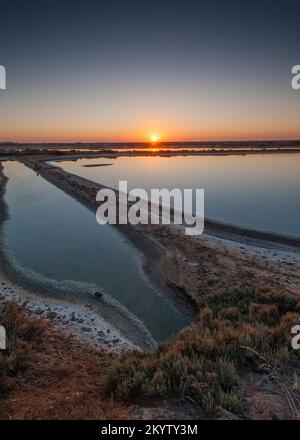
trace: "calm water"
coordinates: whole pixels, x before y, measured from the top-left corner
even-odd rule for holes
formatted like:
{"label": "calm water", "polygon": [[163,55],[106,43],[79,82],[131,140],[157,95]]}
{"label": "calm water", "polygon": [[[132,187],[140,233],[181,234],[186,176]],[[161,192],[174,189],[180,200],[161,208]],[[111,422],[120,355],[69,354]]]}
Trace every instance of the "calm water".
{"label": "calm water", "polygon": [[4,166],[4,172],[9,178],[6,199],[9,205],[11,217],[6,226],[8,245],[17,260],[23,266],[57,281],[71,280],[95,283],[118,301],[143,322],[156,340],[162,340],[179,330],[188,323],[187,319],[177,312],[166,299],[162,296],[147,282],[138,268],[138,251],[132,246],[111,226],[99,226],[94,215],[70,197],[22,165],[14,162],[6,162]]}
{"label": "calm water", "polygon": [[[118,187],[118,180],[128,180],[129,188],[140,187],[147,189],[162,187],[169,188],[205,188],[205,213],[206,217],[241,225],[278,232],[300,235],[300,154],[286,154],[264,154],[241,156],[197,157],[193,156],[164,158],[160,157],[122,157],[115,159],[94,158],[60,162],[55,163],[68,171],[109,186]],[[83,166],[108,162],[113,166],[88,168]]]}

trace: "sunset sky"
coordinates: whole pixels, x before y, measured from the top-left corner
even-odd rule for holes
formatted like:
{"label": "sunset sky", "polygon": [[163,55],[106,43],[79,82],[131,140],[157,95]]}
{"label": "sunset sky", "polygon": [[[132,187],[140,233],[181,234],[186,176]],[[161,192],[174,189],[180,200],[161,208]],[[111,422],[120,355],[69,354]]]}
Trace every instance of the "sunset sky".
{"label": "sunset sky", "polygon": [[7,71],[7,91],[0,91],[0,141],[146,141],[156,134],[160,140],[205,140],[284,139],[300,138],[300,91],[294,91],[290,86],[292,65],[300,64],[300,1],[201,1],[153,0],[67,1],[11,1],[0,4],[0,64],[5,66]]}

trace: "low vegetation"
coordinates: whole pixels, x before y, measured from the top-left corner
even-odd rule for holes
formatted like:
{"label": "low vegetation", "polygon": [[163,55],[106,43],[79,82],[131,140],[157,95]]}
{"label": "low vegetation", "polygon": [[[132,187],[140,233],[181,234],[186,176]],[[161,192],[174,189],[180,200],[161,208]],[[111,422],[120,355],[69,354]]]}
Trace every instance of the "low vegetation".
{"label": "low vegetation", "polygon": [[[25,418],[62,418],[61,412],[53,407],[54,401],[59,409],[61,402],[69,402],[68,417],[73,418],[107,417],[108,412],[116,417],[127,417],[127,405],[133,402],[140,403],[146,399],[161,398],[184,398],[208,412],[220,407],[239,415],[247,415],[247,402],[245,398],[246,382],[250,372],[263,378],[277,376],[282,369],[299,367],[299,352],[291,348],[291,327],[300,323],[300,302],[296,297],[260,289],[245,289],[227,291],[204,297],[195,323],[185,329],[172,339],[159,345],[153,353],[131,352],[123,355],[114,362],[102,353],[91,349],[85,349],[70,338],[54,332],[49,321],[39,317],[26,315],[26,305],[20,306],[14,303],[7,303],[0,308],[0,322],[7,330],[7,349],[0,352],[0,397],[2,416],[21,412]],[[40,400],[45,388],[49,399]],[[24,411],[23,398],[30,403]],[[23,397],[24,383],[28,385]]]}
{"label": "low vegetation", "polygon": [[13,302],[3,304],[0,310],[0,324],[5,327],[7,334],[7,345],[6,350],[0,350],[0,396],[6,393],[13,387],[13,378],[26,369],[29,355],[32,345],[38,341],[47,332],[48,322],[37,317],[29,317],[24,314],[25,304],[21,306]]}
{"label": "low vegetation", "polygon": [[242,414],[245,410],[243,375],[248,371],[262,372],[271,375],[283,365],[291,365],[299,360],[299,352],[291,348],[291,327],[300,323],[300,301],[292,295],[273,293],[267,290],[244,289],[228,291],[204,297],[196,323],[185,329],[173,339],[159,345],[155,352],[150,354],[135,352],[125,355],[112,366],[109,372],[104,391],[115,398],[130,401],[140,398],[165,397],[186,397],[208,411],[220,406],[237,414]]}
{"label": "low vegetation", "polygon": [[114,402],[104,396],[100,389],[99,384],[103,384],[112,358],[100,349],[83,344],[70,335],[56,328],[52,321],[38,315],[30,315],[30,311],[25,304],[20,306],[13,302],[9,302],[0,307],[0,324],[5,326],[7,330],[7,349],[0,352],[0,420],[15,419],[37,420],[88,419],[100,420],[105,419],[125,419],[129,417],[127,406],[122,403]]}

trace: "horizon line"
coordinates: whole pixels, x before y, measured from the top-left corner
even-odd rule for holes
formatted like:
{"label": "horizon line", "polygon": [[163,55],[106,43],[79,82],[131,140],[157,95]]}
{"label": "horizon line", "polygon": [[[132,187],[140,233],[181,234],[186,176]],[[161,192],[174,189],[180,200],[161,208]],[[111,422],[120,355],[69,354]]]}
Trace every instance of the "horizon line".
{"label": "horizon line", "polygon": [[0,144],[32,144],[36,145],[41,144],[45,144],[49,145],[56,144],[147,144],[154,145],[152,144],[160,145],[158,144],[181,143],[205,143],[209,144],[220,143],[247,143],[256,142],[254,143],[263,142],[300,142],[300,138],[287,138],[273,139],[268,138],[266,139],[256,139],[242,140],[226,139],[204,140],[164,140],[160,141],[152,142],[148,140],[142,141],[127,140],[121,141],[83,141],[79,140],[75,141],[43,141],[45,140],[39,141],[15,141],[1,140]]}

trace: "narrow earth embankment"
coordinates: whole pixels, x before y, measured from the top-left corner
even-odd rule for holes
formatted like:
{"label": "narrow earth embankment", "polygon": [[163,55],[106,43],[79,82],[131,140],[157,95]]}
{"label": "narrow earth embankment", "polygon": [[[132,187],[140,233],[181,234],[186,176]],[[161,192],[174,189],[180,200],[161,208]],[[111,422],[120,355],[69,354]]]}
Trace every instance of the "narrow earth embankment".
{"label": "narrow earth embankment", "polygon": [[[114,339],[128,344],[132,344],[146,350],[152,349],[155,345],[153,339],[143,324],[132,315],[123,307],[111,298],[106,295],[100,293],[95,289],[85,283],[77,283],[68,281],[64,282],[57,282],[43,277],[25,269],[16,262],[13,255],[9,251],[6,246],[3,228],[4,223],[9,219],[9,210],[4,199],[5,189],[7,179],[3,174],[3,167],[0,171],[1,180],[0,182],[1,192],[1,196],[0,200],[1,206],[0,217],[1,229],[1,240],[0,253],[1,275],[4,288],[6,281],[12,282],[14,292],[19,292],[19,288],[25,289],[27,293],[31,293],[31,302],[36,300],[40,307],[42,301],[47,309],[51,300],[55,300],[59,303],[61,308],[69,304],[71,309],[73,304],[74,309],[83,306],[94,311],[102,322],[102,326],[98,321],[100,332],[104,327],[109,333],[107,340],[110,340],[113,333],[117,335]],[[73,312],[66,310],[66,316]],[[3,289],[8,293],[9,289]],[[93,333],[92,328],[89,332]],[[26,299],[29,299],[27,294]]]}

